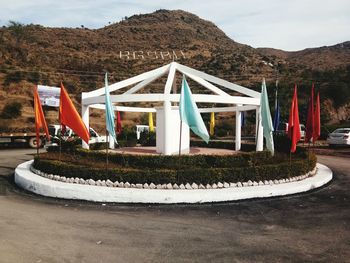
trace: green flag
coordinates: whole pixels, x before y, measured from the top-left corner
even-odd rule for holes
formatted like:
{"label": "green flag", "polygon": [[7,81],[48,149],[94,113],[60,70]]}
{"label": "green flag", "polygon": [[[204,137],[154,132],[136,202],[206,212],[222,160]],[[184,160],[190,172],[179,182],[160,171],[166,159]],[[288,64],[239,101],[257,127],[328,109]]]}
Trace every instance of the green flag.
{"label": "green flag", "polygon": [[263,128],[263,136],[265,137],[267,150],[268,149],[274,156],[274,150],[273,131],[274,131],[272,121],[268,99],[268,97],[266,87],[265,79],[263,79],[261,94],[261,108],[260,106],[261,114],[261,120]]}
{"label": "green flag", "polygon": [[182,87],[181,91],[179,107],[180,119],[190,127],[192,131],[200,137],[207,143],[209,142],[209,135],[205,125],[197,107],[192,97],[192,94],[188,86],[185,76],[183,76]]}

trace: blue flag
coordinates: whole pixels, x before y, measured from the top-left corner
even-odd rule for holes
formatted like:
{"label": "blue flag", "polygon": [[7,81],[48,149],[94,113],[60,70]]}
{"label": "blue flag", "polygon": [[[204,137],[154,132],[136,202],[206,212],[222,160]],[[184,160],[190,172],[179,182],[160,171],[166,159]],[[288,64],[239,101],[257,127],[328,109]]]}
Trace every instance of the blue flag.
{"label": "blue flag", "polygon": [[266,79],[263,79],[261,95],[261,121],[263,128],[263,136],[265,137],[266,143],[266,148],[270,151],[273,156],[274,154],[274,143],[272,133],[274,131],[273,127],[272,122],[269,105],[266,87],[265,80]]}
{"label": "blue flag", "polygon": [[108,81],[107,72],[105,75],[105,105],[106,123],[106,128],[109,133],[114,139],[117,144],[115,129],[114,125],[115,115],[113,108],[113,106],[110,99],[110,95],[108,87]]}
{"label": "blue flag", "polygon": [[182,87],[180,97],[179,107],[180,119],[190,127],[192,131],[200,137],[207,143],[209,142],[209,135],[205,125],[197,107],[192,97],[192,94],[185,78],[183,75]]}
{"label": "blue flag", "polygon": [[274,131],[277,131],[279,127],[280,121],[280,109],[279,102],[278,99],[276,104],[275,111],[273,125]]}

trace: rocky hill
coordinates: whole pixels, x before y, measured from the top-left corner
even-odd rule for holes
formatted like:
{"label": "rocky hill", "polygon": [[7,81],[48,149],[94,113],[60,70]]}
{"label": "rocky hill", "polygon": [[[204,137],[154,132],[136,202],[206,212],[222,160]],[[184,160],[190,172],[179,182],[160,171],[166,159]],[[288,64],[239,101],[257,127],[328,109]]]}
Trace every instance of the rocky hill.
{"label": "rocky hill", "polygon": [[[264,76],[272,89],[277,78],[279,81],[280,98],[286,103],[291,95],[292,83],[297,82],[300,86],[301,103],[304,104],[312,81],[316,83],[316,87],[322,91],[323,101],[327,107],[328,119],[337,119],[348,118],[345,106],[350,100],[350,41],[330,47],[314,48],[296,52],[288,52],[267,48],[255,49],[247,45],[238,43],[231,39],[214,24],[185,11],[159,10],[151,14],[135,15],[122,21],[99,29],[77,28],[48,28],[37,25],[24,25],[14,22],[0,29],[0,112],[5,105],[14,101],[24,104],[22,116],[14,120],[4,118],[0,113],[0,130],[32,127],[32,88],[34,84],[58,85],[62,80],[78,104],[81,91],[87,91],[103,86],[104,71],[110,72],[110,82],[112,83],[168,63],[175,60],[181,63],[255,89],[259,90],[261,81]],[[57,111],[47,109],[47,115],[51,123],[57,121]],[[129,124],[139,121],[139,117],[130,115]],[[153,89],[161,89],[161,85],[155,85]],[[340,90],[342,95],[336,95],[335,90]],[[93,113],[97,121],[99,113]]]}

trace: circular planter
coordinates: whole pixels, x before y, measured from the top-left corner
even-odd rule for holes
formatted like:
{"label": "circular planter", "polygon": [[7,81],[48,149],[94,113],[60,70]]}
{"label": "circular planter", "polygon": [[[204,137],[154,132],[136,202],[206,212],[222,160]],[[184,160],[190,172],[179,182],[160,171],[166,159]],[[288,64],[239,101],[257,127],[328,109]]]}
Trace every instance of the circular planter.
{"label": "circular planter", "polygon": [[89,185],[68,183],[52,180],[38,175],[29,170],[33,161],[28,161],[19,165],[15,171],[15,183],[24,189],[37,194],[45,196],[59,198],[84,200],[98,202],[135,203],[155,203],[160,204],[183,203],[206,203],[231,201],[256,198],[261,198],[281,196],[305,192],[322,186],[328,183],[332,178],[332,171],[324,165],[317,163],[317,171],[315,175],[302,180],[279,184],[262,185],[241,187],[234,187],[215,189],[193,189],[189,190],[185,189],[153,189],[123,188]]}

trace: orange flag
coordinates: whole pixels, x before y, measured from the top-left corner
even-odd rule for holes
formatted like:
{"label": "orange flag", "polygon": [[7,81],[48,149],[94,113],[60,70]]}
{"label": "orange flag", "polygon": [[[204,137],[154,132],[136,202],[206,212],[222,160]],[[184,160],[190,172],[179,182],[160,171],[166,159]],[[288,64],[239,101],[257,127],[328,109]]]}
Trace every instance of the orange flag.
{"label": "orange flag", "polygon": [[67,126],[72,129],[75,133],[87,143],[89,142],[90,136],[88,130],[82,120],[80,116],[74,106],[69,96],[62,83],[61,84],[60,101],[59,112],[59,116],[61,125]]}
{"label": "orange flag", "polygon": [[44,114],[42,108],[37,88],[37,86],[35,86],[34,91],[34,104],[35,124],[36,130],[37,148],[41,147],[40,146],[39,139],[40,128],[42,128],[44,129],[48,142],[50,139],[50,137],[47,124],[45,120]]}
{"label": "orange flag", "polygon": [[293,154],[296,150],[296,147],[297,143],[301,138],[300,128],[299,115],[298,108],[297,91],[297,87],[295,84],[294,93],[291,106],[290,111],[288,126],[288,136],[291,140],[291,150],[290,150]]}

